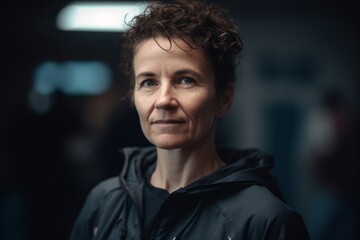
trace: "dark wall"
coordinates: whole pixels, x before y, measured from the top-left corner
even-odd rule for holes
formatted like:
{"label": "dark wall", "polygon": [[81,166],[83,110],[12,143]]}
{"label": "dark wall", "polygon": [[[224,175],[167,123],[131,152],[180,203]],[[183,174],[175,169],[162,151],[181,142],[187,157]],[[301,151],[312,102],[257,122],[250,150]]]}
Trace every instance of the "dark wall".
{"label": "dark wall", "polygon": [[[108,177],[117,175],[121,168],[122,163],[118,161],[118,148],[132,145],[148,145],[140,130],[136,113],[129,102],[122,99],[127,89],[127,83],[116,65],[121,54],[119,33],[66,32],[56,29],[55,22],[57,14],[69,1],[29,1],[20,3],[8,3],[3,10],[2,22],[5,27],[2,34],[2,75],[0,95],[0,239],[66,239],[87,193],[96,183]],[[274,152],[278,159],[276,170],[280,185],[291,205],[305,215],[315,239],[333,239],[323,234],[324,230],[310,220],[314,218],[312,209],[318,203],[331,204],[335,202],[312,197],[313,192],[306,192],[309,172],[299,169],[304,161],[315,158],[314,154],[303,156],[298,152],[304,152],[307,137],[302,136],[310,112],[322,112],[326,110],[321,100],[326,98],[329,89],[341,98],[344,103],[340,109],[349,122],[356,122],[359,106],[359,48],[358,15],[354,4],[350,1],[213,1],[229,9],[238,22],[244,38],[245,48],[241,62],[234,108],[228,119],[220,124],[219,137],[225,145],[236,147],[258,147]],[[113,74],[113,87],[104,94],[96,96],[70,96],[57,91],[53,96],[51,109],[43,113],[36,113],[29,106],[29,98],[35,69],[45,61],[65,62],[70,61],[99,61],[108,65]],[[345,205],[341,204],[318,213],[318,222],[324,221],[324,226],[337,226],[335,217],[330,224],[324,219]],[[336,234],[349,230],[345,227],[338,230],[334,227]],[[349,239],[355,239],[357,233],[349,233]],[[349,166],[355,168],[359,165],[350,161]],[[326,169],[328,165],[319,164],[319,169]],[[351,153],[347,158],[356,158],[356,153]],[[353,148],[338,151],[352,152]],[[352,215],[346,215],[345,219],[353,219]],[[359,222],[349,220],[353,226]],[[336,195],[343,199],[344,193]],[[348,139],[358,139],[352,135]],[[322,49],[317,52],[310,49]],[[325,114],[327,120],[332,118]]]}

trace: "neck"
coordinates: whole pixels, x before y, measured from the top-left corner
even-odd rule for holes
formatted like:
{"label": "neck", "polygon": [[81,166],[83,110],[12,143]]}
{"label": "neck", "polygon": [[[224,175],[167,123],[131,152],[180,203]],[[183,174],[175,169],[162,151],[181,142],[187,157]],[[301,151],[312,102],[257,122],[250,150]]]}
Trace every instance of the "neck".
{"label": "neck", "polygon": [[213,139],[210,141],[194,146],[183,148],[167,150],[165,149],[157,149],[157,163],[156,168],[151,178],[151,184],[159,188],[162,188],[171,193],[182,187],[186,186],[190,183],[198,179],[211,173],[224,165],[223,163],[217,154]]}

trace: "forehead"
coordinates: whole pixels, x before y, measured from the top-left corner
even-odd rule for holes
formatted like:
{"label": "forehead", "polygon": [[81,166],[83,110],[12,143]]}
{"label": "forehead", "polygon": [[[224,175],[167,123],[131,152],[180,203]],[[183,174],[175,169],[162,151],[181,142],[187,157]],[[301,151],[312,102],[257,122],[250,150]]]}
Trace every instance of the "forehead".
{"label": "forehead", "polygon": [[208,58],[203,48],[193,48],[191,47],[181,39],[178,38],[170,39],[162,37],[153,38],[147,39],[138,44],[134,54],[134,68],[135,72],[141,68],[145,66],[149,67],[152,66],[154,67],[159,66],[159,62],[163,64],[172,65],[180,67],[188,67],[195,68],[199,71],[207,71],[211,70],[211,62]]}

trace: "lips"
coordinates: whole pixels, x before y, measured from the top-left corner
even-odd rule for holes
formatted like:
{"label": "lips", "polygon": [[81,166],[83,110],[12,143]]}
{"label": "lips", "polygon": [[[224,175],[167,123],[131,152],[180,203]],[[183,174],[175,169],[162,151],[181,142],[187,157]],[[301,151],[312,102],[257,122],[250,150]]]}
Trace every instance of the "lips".
{"label": "lips", "polygon": [[159,120],[156,120],[151,123],[153,124],[180,124],[185,123],[185,121],[180,119],[163,119]]}

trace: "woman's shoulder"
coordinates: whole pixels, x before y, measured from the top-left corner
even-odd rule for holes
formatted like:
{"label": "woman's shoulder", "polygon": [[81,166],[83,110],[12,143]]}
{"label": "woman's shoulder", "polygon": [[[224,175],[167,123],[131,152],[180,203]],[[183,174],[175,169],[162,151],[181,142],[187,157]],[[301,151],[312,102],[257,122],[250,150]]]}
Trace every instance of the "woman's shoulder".
{"label": "woman's shoulder", "polygon": [[[303,220],[299,214],[280,199],[264,186],[256,185],[252,185],[228,197],[223,199],[218,203],[225,217],[231,224],[235,228],[239,235],[250,233],[258,236],[259,238],[265,235],[270,237],[266,239],[277,239],[273,236],[281,237],[285,234],[287,237],[283,239],[308,239],[307,231]],[[304,238],[298,238],[296,234],[303,237]]]}
{"label": "woman's shoulder", "polygon": [[219,202],[225,213],[234,214],[236,217],[239,212],[243,216],[255,217],[262,214],[262,217],[269,217],[271,218],[275,216],[286,215],[290,214],[295,211],[287,205],[280,199],[264,186],[258,185],[252,185],[234,193],[227,197],[223,198]]}
{"label": "woman's shoulder", "polygon": [[113,177],[103,180],[96,185],[92,188],[91,192],[96,195],[104,195],[106,194],[120,189],[119,177]]}
{"label": "woman's shoulder", "polygon": [[119,181],[119,177],[113,177],[104,180],[100,182],[91,189],[87,196],[85,204],[88,208],[93,209],[95,209],[99,207],[105,202],[112,201],[115,199],[117,200],[123,196],[124,196],[124,192],[121,187]]}

